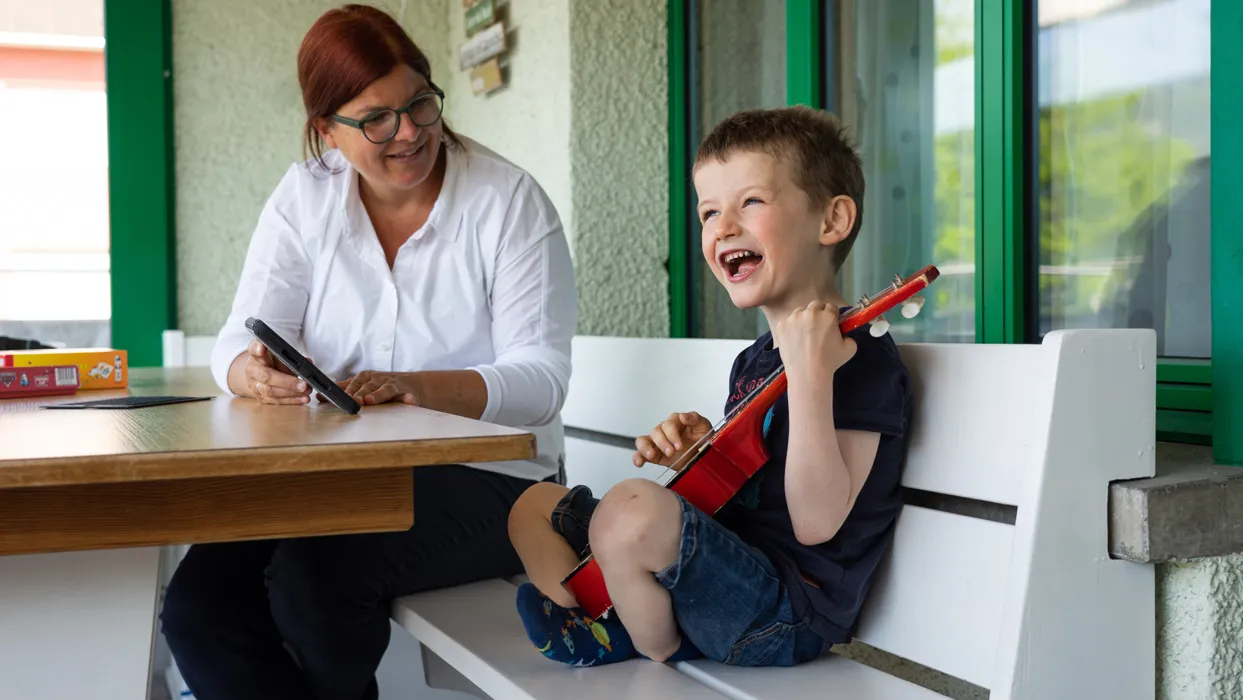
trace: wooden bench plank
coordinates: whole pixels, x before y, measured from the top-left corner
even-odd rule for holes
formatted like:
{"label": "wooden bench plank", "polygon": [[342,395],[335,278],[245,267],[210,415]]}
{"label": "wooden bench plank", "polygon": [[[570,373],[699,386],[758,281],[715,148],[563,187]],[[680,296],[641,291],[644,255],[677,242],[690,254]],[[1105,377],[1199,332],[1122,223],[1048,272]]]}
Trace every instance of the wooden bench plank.
{"label": "wooden bench plank", "polygon": [[641,659],[591,668],[572,668],[545,659],[528,640],[515,608],[516,586],[506,581],[496,579],[399,598],[393,604],[393,618],[423,644],[492,698],[543,700],[558,698],[581,698],[585,700],[653,700],[657,698],[677,698],[689,700],[721,700],[721,695],[668,665]]}

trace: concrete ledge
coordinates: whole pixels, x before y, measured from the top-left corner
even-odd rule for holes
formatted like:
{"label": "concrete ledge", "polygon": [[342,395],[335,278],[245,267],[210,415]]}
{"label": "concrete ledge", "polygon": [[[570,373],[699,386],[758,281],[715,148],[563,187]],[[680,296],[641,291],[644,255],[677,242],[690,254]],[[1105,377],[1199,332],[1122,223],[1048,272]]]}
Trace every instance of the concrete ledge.
{"label": "concrete ledge", "polygon": [[1109,495],[1109,540],[1111,557],[1142,563],[1188,560],[1243,552],[1243,468],[1218,466],[1212,463],[1211,449],[1204,447],[1157,443],[1157,475],[1153,478],[1113,483]]}

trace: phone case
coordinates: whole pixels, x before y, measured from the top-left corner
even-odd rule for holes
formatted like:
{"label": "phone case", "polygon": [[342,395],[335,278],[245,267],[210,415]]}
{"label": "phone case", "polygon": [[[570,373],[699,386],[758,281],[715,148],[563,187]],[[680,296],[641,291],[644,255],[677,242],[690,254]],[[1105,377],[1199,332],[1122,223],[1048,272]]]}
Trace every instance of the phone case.
{"label": "phone case", "polygon": [[314,389],[347,414],[357,414],[360,410],[359,404],[332,381],[318,368],[260,319],[251,317],[246,320],[245,325],[277,358],[299,377],[307,382]]}

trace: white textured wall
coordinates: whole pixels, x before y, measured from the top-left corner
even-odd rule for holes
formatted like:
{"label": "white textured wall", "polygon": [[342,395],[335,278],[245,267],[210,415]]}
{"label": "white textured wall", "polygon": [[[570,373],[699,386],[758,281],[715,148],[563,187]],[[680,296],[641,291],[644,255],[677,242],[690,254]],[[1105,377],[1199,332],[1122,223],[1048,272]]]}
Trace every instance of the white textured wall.
{"label": "white textured wall", "polygon": [[462,0],[440,0],[447,3],[449,57],[442,74],[449,76],[446,85],[446,120],[455,130],[480,142],[531,173],[551,198],[573,244],[574,232],[569,155],[570,131],[570,61],[568,11],[568,0],[507,0],[496,10],[505,23],[510,48],[501,61],[507,85],[487,95],[475,95],[470,86],[469,71],[459,70],[459,47],[466,41]]}
{"label": "white textured wall", "polygon": [[[215,334],[227,315],[250,238],[262,205],[290,163],[301,159],[301,138],[305,121],[296,74],[296,53],[304,33],[323,12],[343,3],[326,0],[173,0],[174,98],[178,297],[180,327],[190,334]],[[421,2],[380,1],[373,3],[395,13],[432,60],[434,79],[447,67],[449,47],[447,0]]]}
{"label": "white textured wall", "polygon": [[601,335],[668,336],[668,169],[666,8],[664,0],[570,0],[572,110],[571,152],[580,310],[580,333]]}
{"label": "white textured wall", "polygon": [[[566,226],[578,269],[582,333],[665,336],[668,331],[668,216],[665,1],[661,0],[507,0],[497,9],[506,22],[511,48],[505,59],[507,86],[487,96],[473,95],[467,72],[458,68],[458,50],[465,39],[461,0],[389,1],[377,3],[394,12],[432,59],[434,77],[446,89],[446,121],[531,172],[548,192]],[[174,84],[180,325],[190,334],[214,333],[225,318],[258,211],[290,162],[301,158],[300,144],[303,116],[295,73],[296,50],[303,34],[320,13],[340,3],[323,0],[174,0]]]}
{"label": "white textured wall", "polygon": [[1158,572],[1158,697],[1162,700],[1220,700],[1243,698],[1243,554],[1184,563],[1161,565]]}

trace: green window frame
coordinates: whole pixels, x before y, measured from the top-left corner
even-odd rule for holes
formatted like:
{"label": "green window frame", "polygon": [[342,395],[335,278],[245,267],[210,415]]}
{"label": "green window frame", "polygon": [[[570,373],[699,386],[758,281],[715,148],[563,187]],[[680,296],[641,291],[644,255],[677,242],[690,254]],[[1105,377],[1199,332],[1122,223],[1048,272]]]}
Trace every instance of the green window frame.
{"label": "green window frame", "polygon": [[127,350],[130,367],[162,365],[162,331],[177,328],[174,165],[171,21],[170,0],[129,0],[104,3],[105,63],[108,128],[109,168],[111,326],[111,346]]}
{"label": "green window frame", "polygon": [[[1030,32],[1036,0],[975,0],[976,116],[976,305],[977,343],[1022,343],[1034,337],[1027,228],[1032,214],[1026,173],[1029,166],[1030,120],[1025,120],[1033,84]],[[1227,321],[1243,315],[1243,248],[1243,231],[1218,223],[1211,236],[1212,360],[1160,358],[1157,368],[1157,436],[1159,440],[1212,445],[1214,458],[1219,464],[1243,465],[1243,326]],[[670,336],[689,337],[689,251],[687,214],[689,158],[687,72],[690,65],[687,36],[690,25],[686,0],[668,0],[670,209]],[[1213,87],[1211,110],[1214,156],[1211,174],[1216,192],[1231,192],[1243,183],[1243,137],[1234,126],[1243,104],[1243,2],[1213,0],[1211,20]],[[787,102],[824,107],[825,82],[834,76],[822,75],[824,36],[823,8],[833,0],[786,0]],[[1243,197],[1213,197],[1210,214],[1217,223],[1243,220]]]}

